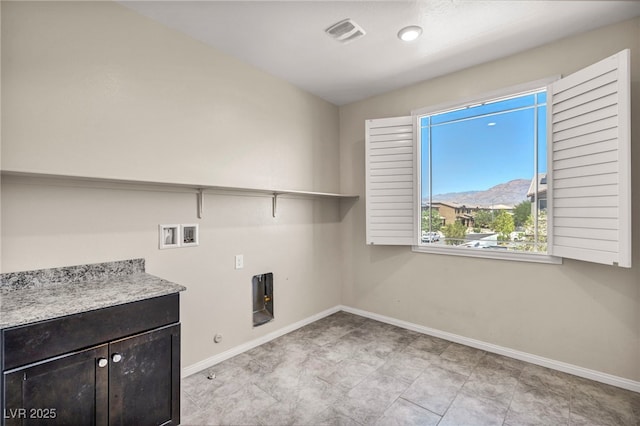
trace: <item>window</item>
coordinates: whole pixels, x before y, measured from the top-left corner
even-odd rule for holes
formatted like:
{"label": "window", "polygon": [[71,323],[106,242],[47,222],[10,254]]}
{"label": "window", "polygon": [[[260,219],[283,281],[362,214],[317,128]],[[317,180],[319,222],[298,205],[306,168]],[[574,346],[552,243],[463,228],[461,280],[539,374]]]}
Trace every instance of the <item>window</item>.
{"label": "window", "polygon": [[626,50],[547,86],[538,83],[468,102],[420,110],[409,116],[366,121],[366,196],[367,244],[413,245],[415,251],[533,261],[557,261],[563,257],[631,267],[630,162],[629,51]]}
{"label": "window", "polygon": [[442,111],[417,114],[419,161],[418,173],[421,198],[420,244],[459,246],[466,249],[484,249],[546,253],[546,186],[542,183],[546,178],[546,86],[531,91]]}

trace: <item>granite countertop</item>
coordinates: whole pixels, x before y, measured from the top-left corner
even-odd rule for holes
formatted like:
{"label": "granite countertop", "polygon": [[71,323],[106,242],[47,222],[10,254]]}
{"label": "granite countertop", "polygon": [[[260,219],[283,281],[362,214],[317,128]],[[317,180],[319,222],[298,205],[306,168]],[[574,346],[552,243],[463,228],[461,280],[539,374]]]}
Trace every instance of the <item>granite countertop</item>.
{"label": "granite countertop", "polygon": [[31,271],[0,274],[0,329],[51,319],[64,316],[175,293],[186,290],[184,286],[145,273],[144,258],[131,260]]}

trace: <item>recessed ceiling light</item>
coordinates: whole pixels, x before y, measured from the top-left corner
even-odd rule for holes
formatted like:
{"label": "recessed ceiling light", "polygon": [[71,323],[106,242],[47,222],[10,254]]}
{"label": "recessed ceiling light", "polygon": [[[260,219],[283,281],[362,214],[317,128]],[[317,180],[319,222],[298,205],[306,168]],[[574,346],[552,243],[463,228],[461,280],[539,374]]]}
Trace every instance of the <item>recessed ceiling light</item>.
{"label": "recessed ceiling light", "polygon": [[404,41],[412,41],[416,39],[421,35],[423,30],[420,26],[408,26],[398,31],[398,38]]}

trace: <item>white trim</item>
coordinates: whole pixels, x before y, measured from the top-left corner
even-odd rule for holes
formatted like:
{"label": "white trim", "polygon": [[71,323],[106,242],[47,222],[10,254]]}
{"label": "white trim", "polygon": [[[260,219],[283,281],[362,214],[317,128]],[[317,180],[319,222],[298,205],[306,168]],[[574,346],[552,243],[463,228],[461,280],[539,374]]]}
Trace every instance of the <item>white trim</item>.
{"label": "white trim", "polygon": [[[548,127],[547,151],[551,156],[550,173],[547,177],[547,202],[552,218],[553,239],[549,241],[548,248],[552,254],[566,258],[631,268],[632,235],[631,200],[630,81],[629,48],[586,67],[550,85],[547,94]],[[606,181],[614,188],[606,202],[609,209],[584,209],[580,206],[593,207],[592,201],[600,197],[594,181]],[[590,146],[589,155],[583,155],[582,148]],[[597,145],[608,140],[606,148]]]}
{"label": "white trim", "polygon": [[445,246],[430,246],[421,245],[412,247],[412,252],[422,253],[446,255],[482,258],[498,260],[518,261],[527,262],[551,264],[562,264],[562,258],[545,254],[539,254],[527,252],[518,252],[500,251],[496,249],[491,249],[465,248],[454,246],[449,247]]}
{"label": "white trim", "polygon": [[631,80],[630,49],[626,49],[618,54],[619,66],[619,91],[618,91],[620,110],[618,114],[619,124],[619,138],[620,150],[625,153],[630,153],[619,158],[619,173],[621,178],[619,182],[620,188],[620,211],[619,220],[621,220],[619,238],[620,244],[619,265],[631,268],[632,262],[632,228],[633,220],[632,216],[631,163],[631,125],[632,121],[631,116]]}
{"label": "white trim", "polygon": [[508,96],[511,97],[515,95],[524,93],[541,88],[545,88],[553,82],[560,79],[560,75],[553,76],[500,89],[483,93],[465,98],[448,101],[435,105],[416,109],[411,111],[411,116],[417,116],[445,112],[448,110],[461,109],[468,105],[472,105],[485,102],[488,100],[500,100],[499,98]]}
{"label": "white trim", "polygon": [[[180,241],[182,247],[194,247],[199,245],[199,224],[180,224]],[[186,228],[194,228],[193,242],[185,242],[185,234]]]}
{"label": "white trim", "polygon": [[[417,155],[416,170],[417,177],[416,184],[418,193],[416,211],[414,221],[419,231],[421,224],[422,192],[421,135],[422,130],[419,119],[422,116],[464,108],[465,106],[483,103],[489,100],[496,101],[517,96],[540,89],[547,89],[548,85],[560,79],[560,74],[488,92],[463,99],[459,99],[427,107],[412,110],[411,114],[414,119],[416,137],[415,141]],[[426,245],[419,244],[411,246],[414,253],[422,253],[446,255],[503,260],[550,264],[562,264],[562,258],[545,253],[514,252],[500,251],[492,249],[480,249]],[[548,234],[554,228],[548,227]],[[548,153],[550,144],[546,143]],[[548,170],[551,163],[548,162]],[[421,232],[417,232],[418,237]],[[548,242],[548,251],[550,246]]]}
{"label": "white trim", "polygon": [[163,250],[173,248],[181,248],[181,242],[180,225],[176,224],[159,224],[158,229],[159,249]]}
{"label": "white trim", "polygon": [[266,335],[237,346],[228,350],[186,367],[182,369],[181,378],[189,376],[279,337],[337,312],[343,311],[435,337],[505,356],[548,368],[640,393],[640,382],[581,367],[528,353],[450,333],[363,310],[343,305],[338,305],[331,308],[270,333]]}
{"label": "white trim", "polygon": [[186,367],[182,369],[181,377],[183,378],[199,372],[228,359],[268,342],[309,324],[340,311],[342,306],[338,305],[314,315],[274,331],[265,335],[242,344]]}
{"label": "white trim", "polygon": [[[632,266],[632,248],[631,185],[630,94],[630,50],[626,49],[616,54],[584,68],[550,85],[548,90],[547,109],[550,113],[548,121],[551,162],[548,168],[553,173],[547,176],[548,189],[547,193],[548,207],[553,216],[551,225],[554,236],[549,246],[552,254],[567,258],[628,268]],[[592,207],[596,187],[591,184],[596,179],[606,179],[617,178],[617,195],[606,201],[612,209],[582,209],[577,206]],[[617,148],[594,148],[592,155],[584,155],[579,150],[570,151],[605,140],[617,140]],[[616,236],[596,234],[603,229],[618,231]],[[579,208],[560,208],[561,202],[574,206]],[[603,164],[602,154],[613,155]],[[601,224],[603,218],[612,223],[605,226]],[[563,186],[562,194],[555,190]],[[604,93],[599,88],[606,89]]]}
{"label": "white trim", "polygon": [[[554,190],[553,155],[553,129],[552,120],[553,110],[549,106],[553,104],[553,90],[550,89],[553,82],[551,82],[547,88],[547,99],[546,120],[547,124],[546,128],[547,132],[547,144],[546,149],[547,159],[546,157],[547,165],[546,177],[547,179],[547,192],[546,196],[547,200],[547,253],[551,256],[556,255],[553,251],[554,243],[554,203],[553,199],[554,195]],[[539,199],[536,195],[536,201]]]}
{"label": "white trim", "polygon": [[[415,224],[415,209],[416,201],[419,197],[416,191],[416,183],[417,179],[416,166],[417,157],[415,153],[416,137],[414,117],[406,116],[377,119],[370,119],[365,121],[365,195],[366,244],[391,245],[411,245],[418,242],[418,233]],[[386,185],[397,188],[399,178],[402,186],[410,185],[412,195],[399,194],[400,189],[391,189]],[[405,150],[409,148],[410,152],[399,155],[394,153],[389,154],[390,145],[400,147]],[[410,161],[406,158],[396,159],[408,156],[412,157]],[[412,222],[405,222],[408,216]]]}
{"label": "white trim", "polygon": [[414,331],[468,346],[516,359],[555,370],[640,393],[640,382],[581,367],[571,364],[500,346],[439,330],[404,321],[363,310],[346,306],[339,306],[338,309],[343,311]]}

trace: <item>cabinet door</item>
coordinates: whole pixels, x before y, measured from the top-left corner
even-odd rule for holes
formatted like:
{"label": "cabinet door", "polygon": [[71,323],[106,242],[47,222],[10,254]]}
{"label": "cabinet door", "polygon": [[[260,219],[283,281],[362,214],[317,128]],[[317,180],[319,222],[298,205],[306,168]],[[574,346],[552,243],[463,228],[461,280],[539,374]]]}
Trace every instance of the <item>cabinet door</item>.
{"label": "cabinet door", "polygon": [[110,382],[109,403],[110,425],[178,425],[180,420],[180,325],[176,324],[113,342],[109,346],[110,357],[109,378]]}
{"label": "cabinet door", "polygon": [[108,346],[103,345],[61,356],[50,360],[4,372],[5,399],[4,420],[6,426],[23,425],[106,425],[108,417],[108,370],[107,366]]}

